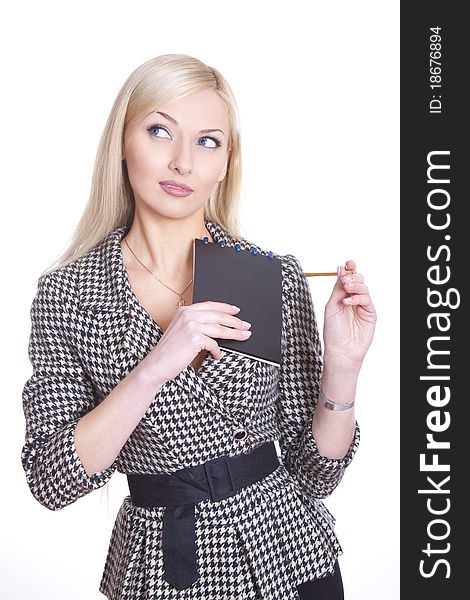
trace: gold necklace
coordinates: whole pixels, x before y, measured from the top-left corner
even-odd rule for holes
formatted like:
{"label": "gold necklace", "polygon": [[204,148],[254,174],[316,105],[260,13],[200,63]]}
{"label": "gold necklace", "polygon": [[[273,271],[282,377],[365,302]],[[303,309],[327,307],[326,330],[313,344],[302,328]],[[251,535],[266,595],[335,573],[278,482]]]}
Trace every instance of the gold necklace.
{"label": "gold necklace", "polygon": [[183,291],[180,293],[174,290],[163,282],[160,278],[149,269],[147,267],[137,256],[131,248],[128,243],[126,238],[123,238],[126,244],[130,251],[140,264],[153,276],[163,285],[168,289],[179,296],[178,304],[177,302],[176,307],[184,306],[185,302],[182,296],[182,294],[186,291],[193,281],[193,277]]}

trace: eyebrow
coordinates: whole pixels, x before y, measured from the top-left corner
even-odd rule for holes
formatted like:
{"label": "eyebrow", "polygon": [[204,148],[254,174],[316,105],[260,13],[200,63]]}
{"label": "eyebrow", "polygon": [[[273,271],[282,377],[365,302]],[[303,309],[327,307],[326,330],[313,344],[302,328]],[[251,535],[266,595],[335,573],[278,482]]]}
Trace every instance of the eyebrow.
{"label": "eyebrow", "polygon": [[[179,125],[178,121],[171,116],[166,113],[159,111],[151,111],[151,112],[147,114],[144,118],[145,119],[152,114],[155,113],[162,115],[165,118],[177,126]],[[209,133],[218,131],[224,135],[225,135],[224,131],[216,128],[217,129],[204,129],[199,131],[199,133]]]}

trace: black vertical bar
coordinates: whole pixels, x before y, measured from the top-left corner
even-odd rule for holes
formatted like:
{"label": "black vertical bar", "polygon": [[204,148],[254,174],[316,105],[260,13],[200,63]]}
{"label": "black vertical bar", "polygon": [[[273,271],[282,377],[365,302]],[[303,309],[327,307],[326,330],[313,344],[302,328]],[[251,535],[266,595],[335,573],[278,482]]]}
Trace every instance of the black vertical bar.
{"label": "black vertical bar", "polygon": [[470,452],[470,430],[468,421],[470,360],[468,301],[468,266],[470,232],[469,221],[465,216],[470,199],[466,178],[470,172],[468,145],[470,131],[466,96],[469,52],[470,26],[462,14],[466,3],[425,1],[401,3],[401,294],[401,599],[451,599],[470,596],[467,580],[469,551],[467,545],[470,501],[464,490]]}

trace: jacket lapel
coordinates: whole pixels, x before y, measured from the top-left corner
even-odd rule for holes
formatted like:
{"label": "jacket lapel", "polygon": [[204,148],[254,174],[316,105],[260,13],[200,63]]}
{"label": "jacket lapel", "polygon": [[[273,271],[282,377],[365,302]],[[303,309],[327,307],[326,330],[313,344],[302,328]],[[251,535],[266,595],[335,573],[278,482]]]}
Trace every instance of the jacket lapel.
{"label": "jacket lapel", "polygon": [[[139,303],[131,288],[123,262],[120,242],[130,228],[121,226],[112,231],[98,246],[80,260],[79,289],[80,312],[87,330],[100,338],[102,351],[106,358],[107,365],[102,365],[108,371],[110,390],[120,382],[152,349],[164,332]],[[196,372],[190,364],[173,379],[187,394],[194,395],[228,418],[239,412],[243,412],[243,402],[236,399],[236,379],[254,367],[253,359],[222,349],[222,359],[214,362],[209,354]],[[216,243],[225,240],[225,246],[234,246],[237,242],[243,250],[250,250],[252,244],[246,240],[233,238],[217,223],[206,220],[205,225]]]}

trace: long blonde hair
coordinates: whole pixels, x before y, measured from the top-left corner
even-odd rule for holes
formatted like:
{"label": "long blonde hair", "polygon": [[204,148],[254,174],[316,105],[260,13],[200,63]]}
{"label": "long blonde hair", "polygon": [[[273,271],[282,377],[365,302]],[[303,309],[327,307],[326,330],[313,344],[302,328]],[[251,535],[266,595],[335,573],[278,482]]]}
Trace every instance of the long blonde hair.
{"label": "long blonde hair", "polygon": [[165,54],[147,61],[132,72],[117,95],[104,128],[98,148],[92,178],[90,195],[81,218],[66,249],[42,275],[60,268],[85,255],[105,238],[115,228],[125,225],[131,227],[135,208],[133,192],[128,178],[126,164],[122,160],[125,125],[141,112],[152,108],[156,105],[169,103],[203,89],[213,89],[225,104],[228,114],[230,127],[228,145],[231,149],[225,177],[217,186],[206,203],[203,217],[221,225],[233,236],[240,237],[239,224],[239,209],[242,173],[239,122],[237,105],[230,87],[218,70],[189,55],[181,54]]}

